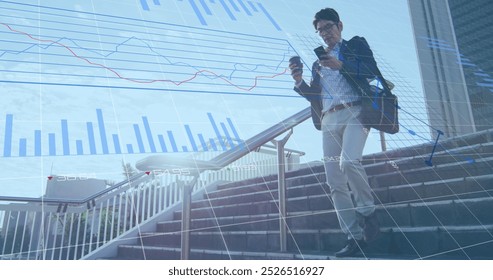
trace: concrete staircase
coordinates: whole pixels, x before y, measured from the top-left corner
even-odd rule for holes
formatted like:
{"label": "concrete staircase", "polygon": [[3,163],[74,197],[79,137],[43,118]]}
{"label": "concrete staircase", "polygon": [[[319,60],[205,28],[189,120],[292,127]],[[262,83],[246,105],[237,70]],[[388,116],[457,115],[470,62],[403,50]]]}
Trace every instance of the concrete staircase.
{"label": "concrete staircase", "polygon": [[[493,259],[493,130],[489,130],[440,142],[432,159],[433,167],[426,165],[424,161],[429,159],[434,143],[365,156],[364,163],[378,205],[377,210],[382,232],[376,241],[370,244],[358,258],[409,259]],[[277,202],[277,175],[221,185],[214,191],[206,193],[202,199],[193,201],[191,243],[191,259],[322,259],[333,258],[333,254],[343,246],[346,238],[341,232],[329,196],[322,164],[287,173],[288,252],[279,252],[279,222]],[[141,232],[139,241],[132,245],[120,245],[115,259],[180,259],[180,245],[181,211],[174,211],[172,220],[159,222],[155,232]]]}

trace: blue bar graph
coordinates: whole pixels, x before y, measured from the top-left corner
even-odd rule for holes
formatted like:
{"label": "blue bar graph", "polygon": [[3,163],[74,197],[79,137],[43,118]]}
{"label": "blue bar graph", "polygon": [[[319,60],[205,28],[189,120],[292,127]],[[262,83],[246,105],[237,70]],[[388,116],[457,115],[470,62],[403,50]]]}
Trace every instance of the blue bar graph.
{"label": "blue bar graph", "polygon": [[214,151],[218,151],[218,149],[216,145],[214,140],[212,139],[210,139],[210,143],[212,148],[213,148]]}
{"label": "blue bar graph", "polygon": [[189,126],[190,125],[185,125],[185,129],[187,133],[189,139],[192,146],[193,151],[197,152],[198,150],[196,143],[193,137],[193,135]]}
{"label": "blue bar graph", "polygon": [[231,11],[224,1],[225,0],[219,0],[220,3],[223,7],[226,12],[229,16],[231,20],[236,21],[236,18]]}
{"label": "blue bar graph", "polygon": [[201,4],[207,15],[212,15],[212,12],[211,11],[205,2],[205,0],[199,0],[199,1]]}
{"label": "blue bar graph", "polygon": [[127,144],[126,147],[127,145],[127,150],[128,154],[133,154],[134,153],[133,148],[131,144]]}
{"label": "blue bar graph", "polygon": [[249,1],[246,2],[250,5],[250,6],[254,12],[258,12],[258,11],[253,2]]}
{"label": "blue bar graph", "polygon": [[140,153],[145,153],[144,145],[143,142],[142,137],[141,135],[139,126],[136,124],[133,125],[133,126],[137,141]]}
{"label": "blue bar graph", "polygon": [[213,118],[211,113],[207,113],[208,117],[215,132],[219,142],[223,150],[227,150],[226,147],[226,146],[222,140],[222,137],[216,124]]}
{"label": "blue bar graph", "polygon": [[[119,134],[107,134],[112,140],[113,147],[109,147],[107,142],[106,131],[102,110],[97,108],[98,131],[95,131],[94,123],[90,121],[86,122],[87,138],[71,140],[71,136],[70,132],[73,130],[69,125],[69,119],[60,119],[59,132],[50,132],[43,135],[42,130],[36,129],[33,134],[34,138],[29,138],[24,136],[14,139],[15,129],[14,118],[14,114],[6,114],[4,141],[3,143],[4,157],[49,156],[87,155],[106,154],[110,154],[109,149],[111,149],[112,154],[133,153],[147,153],[146,148],[141,130],[139,124],[133,124],[133,128],[135,136],[135,143],[129,144],[122,144],[119,138]],[[212,150],[217,151],[219,145],[214,141],[219,141],[223,151],[238,144],[234,143],[240,139],[231,119],[227,118],[228,124],[220,122],[220,129],[211,113],[207,113],[208,117],[217,140],[210,138],[206,141],[203,133],[194,133],[190,125],[184,125],[184,129],[188,140],[181,140],[191,143],[186,145],[178,145],[172,130],[167,130],[167,136],[169,140],[165,139],[164,134],[153,135],[153,130],[150,122],[147,116],[141,116],[151,153],[183,152],[199,152]],[[95,147],[98,146],[95,139],[99,130],[101,138],[101,146],[105,152]],[[47,151],[43,150],[42,139],[47,136]],[[18,152],[13,150],[13,141],[19,144]],[[160,148],[156,148],[155,136],[158,139]],[[29,150],[28,143],[33,143],[33,150]],[[123,151],[125,145],[128,151]],[[171,148],[169,148],[167,141],[169,141]],[[137,152],[135,147],[138,147]]]}
{"label": "blue bar graph", "polygon": [[167,152],[167,149],[164,138],[162,134],[159,134],[158,137],[159,142],[162,150],[162,152]]}
{"label": "blue bar graph", "polygon": [[282,30],[276,22],[268,12],[263,6],[261,3],[257,3],[260,9],[266,16],[268,18],[278,31],[280,31]]}
{"label": "blue bar graph", "polygon": [[244,3],[243,0],[238,0],[238,1],[240,5],[243,9],[247,15],[252,16],[251,12],[249,10]]}
{"label": "blue bar graph", "polygon": [[236,4],[233,0],[229,0],[229,1],[231,5],[235,11],[240,12],[240,10]]}
{"label": "blue bar graph", "polygon": [[143,116],[142,119],[144,124],[145,132],[146,130],[146,135],[148,139],[150,148],[152,153],[154,153],[156,152],[156,148],[155,145],[151,131],[151,130],[147,117]]}
{"label": "blue bar graph", "polygon": [[76,145],[77,155],[83,155],[83,144],[82,140],[76,140]]}
{"label": "blue bar graph", "polygon": [[6,117],[5,131],[4,146],[4,157],[10,157],[11,155],[12,142],[13,122],[13,115],[11,114],[7,114]]}
{"label": "blue bar graph", "polygon": [[107,154],[109,153],[107,140],[106,135],[105,127],[103,117],[101,108],[96,110],[97,112],[98,123],[100,134],[103,152],[103,154]]}
{"label": "blue bar graph", "polygon": [[56,154],[56,148],[55,137],[55,133],[50,133],[48,134],[49,140],[49,155],[51,156],[55,156]]}
{"label": "blue bar graph", "polygon": [[207,25],[206,21],[205,20],[197,6],[194,0],[189,0],[191,6],[197,16],[199,20],[202,25]]}
{"label": "blue bar graph", "polygon": [[34,155],[37,156],[41,156],[41,130],[35,130],[34,133],[34,139],[35,143],[34,148]]}
{"label": "blue bar graph", "polygon": [[27,139],[25,138],[20,138],[19,141],[19,157],[25,157],[27,154]]}
{"label": "blue bar graph", "polygon": [[232,131],[234,136],[237,141],[239,141],[239,147],[242,149],[246,148],[244,143],[241,139],[233,124],[232,120],[229,118],[227,118],[227,121],[231,130]]}
{"label": "blue bar graph", "polygon": [[121,148],[119,139],[117,134],[113,134],[112,136],[115,149],[115,153],[117,154],[121,154]]}
{"label": "blue bar graph", "polygon": [[230,144],[230,148],[236,147],[235,146],[235,145],[232,140],[230,135],[224,123],[221,122],[220,124],[226,136],[226,138],[229,144]]}
{"label": "blue bar graph", "polygon": [[89,142],[90,154],[94,155],[95,153],[96,155],[96,151],[95,140],[94,131],[92,122],[87,122],[88,140]]}
{"label": "blue bar graph", "polygon": [[150,10],[146,0],[140,0],[142,7],[144,10],[148,11]]}
{"label": "blue bar graph", "polygon": [[70,155],[69,141],[68,126],[67,120],[63,119],[61,121],[62,139],[63,155]]}
{"label": "blue bar graph", "polygon": [[[278,31],[282,31],[279,25],[265,7],[260,2],[256,1],[256,2],[244,0],[191,0],[186,1],[182,0],[175,0],[179,2],[188,2],[191,9],[202,26],[207,26],[207,16],[216,16],[214,17],[222,16],[224,11],[229,19],[233,21],[244,20],[240,15],[237,19],[234,13],[240,13],[243,11],[250,17],[255,16],[259,17],[263,15]],[[140,0],[143,11],[151,11],[147,0]],[[158,0],[152,0],[156,6],[162,6]],[[218,3],[220,5],[211,5]]]}
{"label": "blue bar graph", "polygon": [[172,131],[167,131],[168,137],[170,141],[173,151],[174,152],[178,152],[178,149],[173,135]]}
{"label": "blue bar graph", "polygon": [[202,134],[198,134],[199,140],[201,144],[203,151],[208,151],[208,148],[204,138]]}

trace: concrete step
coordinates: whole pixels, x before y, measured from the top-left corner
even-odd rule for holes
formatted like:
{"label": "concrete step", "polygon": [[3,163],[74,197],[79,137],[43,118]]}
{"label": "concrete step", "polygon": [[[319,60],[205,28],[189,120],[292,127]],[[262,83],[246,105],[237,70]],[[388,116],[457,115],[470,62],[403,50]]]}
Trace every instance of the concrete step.
{"label": "concrete step", "polygon": [[410,170],[406,170],[390,173],[369,176],[369,180],[370,184],[373,188],[393,186],[425,182],[467,177],[485,175],[489,175],[493,169],[493,157],[487,157],[489,158],[478,159],[475,163],[461,162],[457,162],[449,164],[437,165],[431,168],[430,167],[426,167]]}
{"label": "concrete step", "polygon": [[478,226],[486,224],[493,224],[493,215],[489,215],[493,212],[493,197],[486,197],[484,198],[460,199],[454,200],[436,201],[393,205],[387,206],[381,206],[377,208],[378,216],[382,226],[401,226],[412,227],[435,226]]}
{"label": "concrete step", "polygon": [[[248,188],[248,190],[240,190],[238,194],[234,194],[226,196],[222,196],[216,195],[213,197],[209,194],[204,195],[204,199],[193,201],[191,206],[194,208],[198,208],[214,206],[228,205],[240,203],[257,202],[268,201],[274,199],[278,199],[278,191],[277,187],[272,189],[255,191],[246,186],[241,188]],[[287,197],[291,198],[303,196],[311,196],[331,193],[328,187],[325,183],[316,183],[312,184],[290,187],[287,190]]]}
{"label": "concrete step", "polygon": [[[191,230],[196,231],[216,231],[220,226],[223,231],[238,231],[261,230],[274,230],[279,229],[279,216],[276,212],[272,214],[266,214],[252,215],[229,217],[206,218],[194,219],[191,222]],[[171,221],[158,222],[156,230],[158,232],[181,232],[181,220],[173,220]]]}
{"label": "concrete step", "polygon": [[324,166],[322,161],[316,161],[309,164],[309,167],[301,168],[302,169],[286,172],[286,177],[288,178],[292,178],[309,174],[323,174],[324,172]]}
{"label": "concrete step", "polygon": [[[234,204],[211,207],[196,208],[192,210],[192,218],[226,217],[240,215],[249,215],[262,214],[277,213],[279,212],[278,201],[273,199],[256,202],[251,202]],[[324,194],[319,195],[315,195],[303,197],[296,197],[287,199],[287,205],[286,207],[288,212],[307,211],[311,211],[333,209],[329,196]],[[181,219],[181,211],[174,211],[174,219]]]}
{"label": "concrete step", "polygon": [[277,180],[277,175],[275,174],[271,174],[273,175],[270,175],[259,177],[249,179],[241,181],[224,183],[218,186],[218,189],[227,189],[241,186],[245,186],[262,184],[266,182],[273,182]]}
{"label": "concrete step", "polygon": [[[212,250],[192,249],[191,248],[190,259],[195,260],[324,260],[328,259],[328,256],[317,252],[304,253],[276,252],[260,252],[238,251]],[[118,249],[120,257],[112,258],[116,260],[120,259],[147,260],[153,259],[164,260],[173,260],[180,259],[181,248],[148,246],[126,245],[121,245]]]}
{"label": "concrete step", "polygon": [[[209,198],[224,197],[234,195],[247,194],[256,192],[260,191],[277,190],[278,186],[277,176],[272,180],[265,180],[261,182],[257,183],[252,183],[237,185],[237,186],[229,184],[218,186],[218,190],[208,193]],[[311,174],[300,175],[293,177],[286,176],[286,185],[288,188],[292,186],[297,186],[313,184],[317,183],[319,184],[325,182],[325,176],[323,170],[319,172],[314,174],[310,173]]]}
{"label": "concrete step", "polygon": [[377,188],[373,190],[382,203],[411,202],[430,201],[465,198],[470,198],[489,197],[493,195],[493,174],[484,175],[462,178],[449,179],[400,185],[386,188]]}
{"label": "concrete step", "polygon": [[209,198],[227,197],[235,195],[249,194],[258,192],[263,191],[276,190],[278,185],[277,181],[267,181],[257,184],[251,184],[236,186],[230,186],[229,183],[227,189],[224,184],[218,187],[218,190],[210,192],[207,194]]}

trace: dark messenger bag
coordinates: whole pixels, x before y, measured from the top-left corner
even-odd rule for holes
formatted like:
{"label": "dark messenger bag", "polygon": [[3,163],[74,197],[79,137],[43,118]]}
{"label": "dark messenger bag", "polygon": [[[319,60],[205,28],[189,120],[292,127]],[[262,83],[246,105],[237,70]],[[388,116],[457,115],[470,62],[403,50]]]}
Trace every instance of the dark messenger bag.
{"label": "dark messenger bag", "polygon": [[382,78],[376,78],[377,85],[370,85],[370,89],[369,92],[363,92],[362,101],[362,121],[364,125],[386,133],[393,134],[397,133],[399,131],[398,112],[399,107],[397,97],[391,91],[394,86],[392,83],[384,79],[380,76]]}

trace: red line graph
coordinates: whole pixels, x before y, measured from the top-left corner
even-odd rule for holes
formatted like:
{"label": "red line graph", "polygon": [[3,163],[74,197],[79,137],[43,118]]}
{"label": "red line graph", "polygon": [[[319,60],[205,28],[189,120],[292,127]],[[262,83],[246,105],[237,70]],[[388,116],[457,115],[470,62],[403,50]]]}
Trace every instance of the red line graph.
{"label": "red line graph", "polygon": [[93,65],[109,71],[119,78],[125,80],[136,83],[145,84],[159,83],[160,82],[167,83],[171,83],[177,86],[184,84],[193,80],[199,76],[204,73],[210,74],[222,80],[228,84],[238,89],[245,91],[250,91],[254,89],[258,84],[258,80],[263,78],[272,79],[282,75],[286,73],[288,69],[286,68],[282,72],[274,74],[270,76],[256,76],[254,79],[254,84],[250,87],[242,87],[235,84],[230,80],[223,77],[209,70],[205,69],[200,70],[193,74],[190,78],[180,81],[175,81],[167,79],[140,80],[136,79],[128,78],[122,75],[113,69],[102,64],[90,61],[90,60],[79,55],[68,46],[56,41],[44,39],[37,38],[28,33],[12,28],[10,25],[0,22],[0,24],[8,28],[12,32],[24,35],[35,41],[46,43],[54,44],[64,48],[70,52],[75,58],[82,60],[91,65]]}

